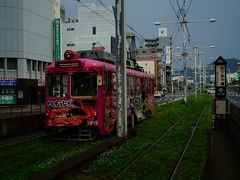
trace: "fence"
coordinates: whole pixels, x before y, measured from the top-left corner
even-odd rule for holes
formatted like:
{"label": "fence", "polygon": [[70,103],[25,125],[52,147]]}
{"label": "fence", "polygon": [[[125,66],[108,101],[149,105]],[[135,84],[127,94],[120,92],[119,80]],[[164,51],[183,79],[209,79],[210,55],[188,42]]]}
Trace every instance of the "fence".
{"label": "fence", "polygon": [[22,117],[40,115],[45,113],[45,105],[43,104],[33,104],[29,105],[23,105],[5,106],[0,106],[0,121],[1,119],[18,118],[18,117],[20,118]]}

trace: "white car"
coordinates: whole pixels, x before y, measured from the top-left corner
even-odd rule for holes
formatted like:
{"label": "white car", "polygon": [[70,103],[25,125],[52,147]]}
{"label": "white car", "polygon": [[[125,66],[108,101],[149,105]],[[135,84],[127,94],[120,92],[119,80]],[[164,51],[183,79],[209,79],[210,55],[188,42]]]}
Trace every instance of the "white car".
{"label": "white car", "polygon": [[163,91],[157,91],[154,93],[154,97],[157,98],[163,97],[164,95]]}
{"label": "white car", "polygon": [[207,90],[207,94],[214,94],[215,92],[215,88],[211,88]]}

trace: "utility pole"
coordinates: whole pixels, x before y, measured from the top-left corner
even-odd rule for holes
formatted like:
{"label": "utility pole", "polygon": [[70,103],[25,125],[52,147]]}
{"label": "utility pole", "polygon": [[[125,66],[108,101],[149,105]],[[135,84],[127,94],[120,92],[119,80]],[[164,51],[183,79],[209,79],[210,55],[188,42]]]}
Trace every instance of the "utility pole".
{"label": "utility pole", "polygon": [[202,69],[201,60],[201,56],[200,59],[200,69],[199,67],[200,71],[199,73],[200,75],[200,96],[202,93]]}
{"label": "utility pole", "polygon": [[195,63],[194,67],[195,73],[195,80],[194,78],[195,84],[195,99],[197,99],[197,66],[196,68],[197,64],[197,48],[195,45],[194,49],[194,53],[195,57],[194,55],[195,59]]}
{"label": "utility pole", "polygon": [[116,13],[116,28],[117,46],[116,67],[116,109],[117,133],[117,137],[125,137],[127,134],[127,104],[126,91],[127,93],[126,84],[126,51],[125,47],[126,37],[126,0],[117,0],[115,1]]}
{"label": "utility pole", "polygon": [[184,37],[183,46],[183,55],[182,53],[183,58],[184,74],[184,102],[187,103],[187,63],[186,58],[187,54],[186,49],[186,42],[188,38],[187,35],[187,30],[186,23],[185,19],[183,19],[182,24]]}

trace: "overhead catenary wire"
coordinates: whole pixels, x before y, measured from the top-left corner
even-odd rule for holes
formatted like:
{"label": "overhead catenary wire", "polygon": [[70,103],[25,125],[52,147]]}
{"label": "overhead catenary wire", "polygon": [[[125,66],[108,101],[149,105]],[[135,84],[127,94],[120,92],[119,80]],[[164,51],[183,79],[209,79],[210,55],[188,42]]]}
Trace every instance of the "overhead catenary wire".
{"label": "overhead catenary wire", "polygon": [[186,13],[187,14],[189,10],[192,3],[192,0],[191,0],[187,8]]}
{"label": "overhead catenary wire", "polygon": [[96,11],[92,9],[85,4],[83,3],[79,0],[77,0],[79,3],[94,13],[105,20],[111,24],[115,25],[115,22],[109,20],[100,14]]}
{"label": "overhead catenary wire", "polygon": [[[101,15],[96,11],[90,8],[82,2],[80,1],[82,0],[76,0],[85,7],[89,9],[91,11],[99,16],[111,24],[115,25],[115,22],[111,21],[110,21],[106,18]],[[139,40],[141,39],[145,40],[145,38],[131,26],[129,24],[125,24],[129,27],[128,28],[135,32],[136,36],[137,34],[136,38]],[[113,13],[101,0],[97,0],[100,4],[110,12]]]}
{"label": "overhead catenary wire", "polygon": [[[184,9],[186,5],[186,0],[184,0],[182,7],[180,5],[179,1],[177,0],[176,1],[178,8],[178,12],[175,8],[172,1],[170,0],[169,1],[171,6],[179,22],[180,22],[180,14],[183,20],[185,20],[187,14],[192,3],[192,0],[190,2],[187,8],[187,11],[184,10],[186,9]],[[193,44],[191,36],[187,25],[186,24],[186,28],[187,32],[183,31],[186,37],[188,37],[187,40],[189,44],[189,45],[193,47]],[[180,23],[180,25],[182,29],[184,28],[182,23]],[[176,38],[175,36],[174,40]]]}
{"label": "overhead catenary wire", "polygon": [[110,12],[112,13],[112,12],[101,0],[97,0],[100,4]]}
{"label": "overhead catenary wire", "polygon": [[[174,13],[176,16],[179,22],[180,22],[180,14],[183,13],[179,11],[181,11],[181,8],[178,1],[177,0],[178,8],[179,8],[177,12],[171,0],[169,0],[171,6],[174,12]],[[183,27],[182,23],[180,23],[180,26],[183,30]],[[186,36],[187,38],[187,36],[186,32],[183,31]],[[176,38],[178,34],[178,32],[176,36],[174,39],[176,39]],[[179,33],[179,30],[178,31]]]}
{"label": "overhead catenary wire", "polygon": [[[135,34],[136,34],[142,38],[142,39],[146,39],[144,37],[131,26],[129,24],[125,24],[129,27],[128,28],[135,32]],[[97,0],[102,6],[109,10],[105,4],[100,0]],[[136,37],[138,38],[137,35]]]}

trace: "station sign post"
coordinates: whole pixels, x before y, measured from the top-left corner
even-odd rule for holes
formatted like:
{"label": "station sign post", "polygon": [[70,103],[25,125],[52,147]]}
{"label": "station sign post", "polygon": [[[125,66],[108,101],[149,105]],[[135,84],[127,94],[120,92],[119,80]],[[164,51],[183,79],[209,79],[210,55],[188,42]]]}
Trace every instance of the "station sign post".
{"label": "station sign post", "polygon": [[220,56],[214,63],[215,65],[215,89],[214,108],[214,126],[225,126],[229,123],[227,121],[228,109],[228,105],[226,95],[226,86],[227,82],[226,73],[226,67],[227,63],[225,59],[224,58]]}
{"label": "station sign post", "polygon": [[226,66],[227,62],[220,56],[215,62],[215,97],[218,98],[226,98],[226,83],[227,85],[226,80]]}

